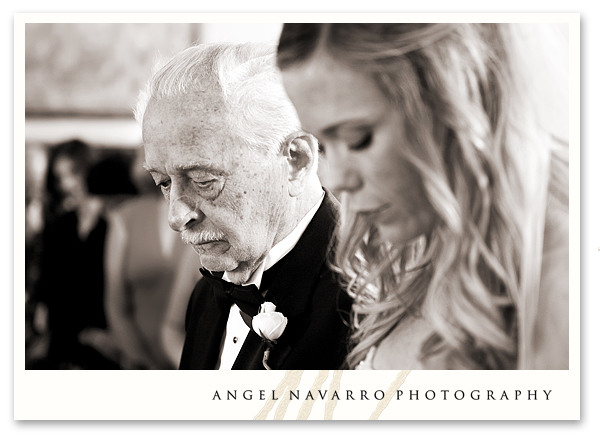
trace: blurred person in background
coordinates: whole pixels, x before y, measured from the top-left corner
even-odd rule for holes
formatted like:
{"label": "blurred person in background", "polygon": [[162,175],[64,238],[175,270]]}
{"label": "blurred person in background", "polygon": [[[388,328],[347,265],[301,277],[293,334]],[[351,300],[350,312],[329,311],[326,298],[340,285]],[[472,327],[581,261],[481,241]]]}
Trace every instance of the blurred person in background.
{"label": "blurred person in background", "polygon": [[197,282],[201,277],[198,265],[198,258],[191,246],[186,246],[188,252],[191,256],[182,257],[176,272],[163,322],[161,326],[161,339],[162,347],[170,362],[171,368],[178,368],[181,359],[185,337],[185,319],[187,306],[192,292]]}
{"label": "blurred person in background", "polygon": [[97,350],[80,342],[79,336],[86,328],[107,328],[104,310],[104,252],[107,224],[102,200],[89,192],[87,179],[91,164],[91,153],[88,145],[78,140],[73,140],[50,147],[46,183],[48,195],[45,212],[45,224],[42,236],[42,246],[39,269],[40,274],[32,299],[35,304],[35,317],[36,327],[48,341],[48,348],[45,356],[28,364],[28,368],[47,369],[115,369],[116,364]]}
{"label": "blurred person in background", "polygon": [[[184,337],[183,324],[172,323],[184,319],[185,310],[173,311],[169,319],[168,345],[164,345],[161,339],[171,295],[187,302],[195,284],[200,278],[196,256],[192,249],[180,240],[177,233],[170,229],[167,219],[168,206],[149,174],[142,167],[144,150],[140,148],[131,169],[132,177],[140,196],[122,203],[110,213],[106,252],[106,309],[111,335],[118,348],[120,365],[124,369],[174,369],[178,364]],[[92,343],[105,344],[101,334],[94,334],[90,339]],[[179,280],[175,285],[176,276]]]}
{"label": "blurred person in background", "polygon": [[46,152],[42,144],[26,144],[25,187],[25,286],[26,308],[25,328],[26,340],[26,352],[29,353],[41,348],[34,348],[40,339],[34,326],[35,304],[33,296],[39,277],[39,272],[42,243],[41,235],[44,225],[44,202],[45,180],[47,161]]}

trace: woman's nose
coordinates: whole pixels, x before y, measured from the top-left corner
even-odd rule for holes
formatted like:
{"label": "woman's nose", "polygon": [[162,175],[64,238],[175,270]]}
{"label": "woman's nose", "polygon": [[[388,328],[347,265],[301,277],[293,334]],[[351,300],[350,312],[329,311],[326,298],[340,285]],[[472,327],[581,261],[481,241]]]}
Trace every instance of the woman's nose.
{"label": "woman's nose", "polygon": [[177,185],[172,184],[169,199],[169,207],[168,218],[169,226],[174,230],[178,232],[188,229],[193,226],[196,222],[201,220],[203,216],[202,212],[197,207],[199,204],[196,199],[197,195],[194,196],[179,189]]}
{"label": "woman's nose", "polygon": [[324,164],[322,172],[323,185],[334,193],[347,192],[354,192],[362,187],[362,180],[360,173],[351,159],[347,154],[328,154]]}

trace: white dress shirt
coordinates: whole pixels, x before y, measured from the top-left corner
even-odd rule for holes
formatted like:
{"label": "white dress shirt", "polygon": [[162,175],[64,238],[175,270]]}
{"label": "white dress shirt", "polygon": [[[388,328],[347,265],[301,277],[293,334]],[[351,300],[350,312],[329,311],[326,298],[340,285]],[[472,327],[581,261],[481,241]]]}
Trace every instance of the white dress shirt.
{"label": "white dress shirt", "polygon": [[[318,210],[324,198],[325,193],[323,192],[319,201],[306,214],[291,233],[271,249],[261,264],[252,275],[248,282],[242,285],[249,285],[253,284],[260,288],[263,273],[274,265],[293,249]],[[222,343],[218,370],[231,370],[232,366],[235,361],[250,330],[240,315],[240,309],[234,304],[231,308]],[[223,276],[223,279],[229,281],[226,271]]]}

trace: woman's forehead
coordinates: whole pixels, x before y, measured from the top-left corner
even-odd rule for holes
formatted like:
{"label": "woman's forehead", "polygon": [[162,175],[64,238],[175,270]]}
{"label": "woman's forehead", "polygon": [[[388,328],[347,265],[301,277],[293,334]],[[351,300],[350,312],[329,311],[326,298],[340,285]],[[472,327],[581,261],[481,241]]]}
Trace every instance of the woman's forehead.
{"label": "woman's forehead", "polygon": [[327,56],[316,56],[307,62],[282,71],[283,81],[289,96],[296,107],[304,128],[312,131],[318,135],[332,126],[349,119],[363,118],[388,106],[387,101],[375,82],[371,77]]}

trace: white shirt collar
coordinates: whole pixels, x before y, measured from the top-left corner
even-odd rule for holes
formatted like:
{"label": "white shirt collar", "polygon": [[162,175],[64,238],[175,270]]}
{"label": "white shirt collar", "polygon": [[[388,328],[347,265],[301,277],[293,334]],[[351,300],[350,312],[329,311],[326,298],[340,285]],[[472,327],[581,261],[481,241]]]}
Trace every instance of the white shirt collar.
{"label": "white shirt collar", "polygon": [[[323,191],[319,201],[310,209],[293,230],[293,231],[271,249],[267,255],[267,256],[244,285],[255,284],[259,289],[262,279],[263,273],[274,265],[291,251],[295,246],[299,240],[316,213],[324,198],[325,192]],[[226,271],[223,275],[224,280],[229,281],[227,273]]]}

